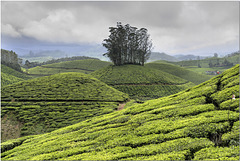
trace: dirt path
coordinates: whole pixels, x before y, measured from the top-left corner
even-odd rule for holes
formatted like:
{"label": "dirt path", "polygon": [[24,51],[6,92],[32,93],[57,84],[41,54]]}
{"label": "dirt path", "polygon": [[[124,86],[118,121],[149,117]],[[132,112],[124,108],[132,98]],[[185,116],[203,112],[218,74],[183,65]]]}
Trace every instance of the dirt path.
{"label": "dirt path", "polygon": [[119,104],[119,105],[117,110],[119,111],[123,109],[126,104],[127,103],[122,103],[124,104]]}

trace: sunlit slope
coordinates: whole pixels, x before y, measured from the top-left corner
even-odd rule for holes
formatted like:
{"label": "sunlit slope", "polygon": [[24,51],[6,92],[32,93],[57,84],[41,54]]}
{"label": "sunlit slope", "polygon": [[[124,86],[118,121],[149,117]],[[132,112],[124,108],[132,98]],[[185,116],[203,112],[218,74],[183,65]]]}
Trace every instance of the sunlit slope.
{"label": "sunlit slope", "polygon": [[137,65],[124,65],[122,66],[109,66],[96,71],[90,74],[93,76],[109,85],[110,85],[122,92],[129,94],[132,98],[143,99],[143,100],[157,98],[165,96],[176,93],[180,91],[194,85],[190,82],[181,78],[159,70]]}
{"label": "sunlit slope", "polygon": [[179,77],[187,80],[196,84],[199,84],[212,78],[211,76],[201,74],[185,69],[185,68],[174,65],[173,64],[160,62],[161,63],[149,63],[145,65],[145,66],[156,69],[163,71],[168,73]]}
{"label": "sunlit slope", "polygon": [[[239,64],[224,73],[208,81],[188,90],[166,97],[145,102],[144,104],[134,105],[123,110],[97,117],[45,134],[34,136],[31,138],[22,138],[2,143],[2,159],[7,160],[143,160],[147,159],[152,160],[208,160],[212,159],[221,160],[239,160]],[[236,94],[236,99],[232,101],[232,94]]]}
{"label": "sunlit slope", "polygon": [[82,73],[63,73],[55,75],[37,78],[13,84],[2,88],[1,98],[2,112],[2,118],[6,117],[13,114],[19,122],[23,124],[21,131],[21,135],[27,135],[47,132],[69,125],[76,123],[91,117],[108,113],[115,111],[118,108],[119,102],[123,102],[127,100],[128,96],[121,92],[90,76]]}
{"label": "sunlit slope", "polygon": [[32,78],[30,77],[25,74],[15,70],[16,69],[13,69],[5,65],[1,64],[1,87],[3,87],[7,85],[21,81],[28,79]]}
{"label": "sunlit slope", "polygon": [[40,75],[50,75],[59,73],[72,72],[78,72],[87,74],[99,69],[107,66],[111,64],[112,63],[104,61],[93,59],[87,59],[83,60],[80,60],[68,61],[57,63],[49,64],[35,67],[28,70],[29,74]]}

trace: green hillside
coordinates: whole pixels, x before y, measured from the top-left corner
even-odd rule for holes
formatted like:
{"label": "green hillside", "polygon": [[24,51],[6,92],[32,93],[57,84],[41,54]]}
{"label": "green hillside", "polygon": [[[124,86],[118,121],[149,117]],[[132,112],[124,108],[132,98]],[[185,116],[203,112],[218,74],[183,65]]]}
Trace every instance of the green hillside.
{"label": "green hillside", "polygon": [[[234,64],[233,65],[239,64],[239,60],[240,54],[238,53],[237,53],[233,55],[228,57],[219,58],[213,57],[200,60],[199,62],[202,68],[208,68],[211,60],[212,64],[217,64],[218,61],[220,65],[224,63],[225,59],[229,62]],[[171,62],[173,64],[185,66],[185,67],[190,66],[198,66],[198,60],[185,60],[187,61]],[[228,68],[230,67],[225,67]]]}
{"label": "green hillside", "polygon": [[[206,75],[207,74],[206,71],[218,71],[222,72],[232,67],[237,64],[239,64],[240,58],[240,53],[238,52],[234,52],[236,53],[229,54],[229,55],[222,58],[213,57],[200,60],[190,60],[175,62],[168,62],[177,65],[182,66],[188,69],[198,73]],[[229,64],[230,65],[226,65],[226,60]],[[201,68],[198,67],[198,63],[200,64]],[[211,62],[212,66],[210,67],[209,65]],[[212,77],[215,75],[211,75]]]}
{"label": "green hillside", "polygon": [[212,77],[210,76],[209,76],[201,74],[188,70],[185,68],[174,65],[169,63],[165,63],[161,62],[162,63],[149,63],[144,66],[160,70],[168,73],[179,77],[194,83],[195,84],[199,84],[205,81],[210,79]]}
{"label": "green hillside", "polygon": [[1,87],[3,87],[10,84],[25,80],[27,79],[31,79],[33,77],[28,76],[25,74],[15,70],[16,69],[13,69],[5,65],[1,64]]}
{"label": "green hillside", "polygon": [[[192,88],[167,97],[148,101],[143,104],[136,104],[125,109],[101,116],[92,118],[70,126],[53,131],[53,132],[40,135],[25,137],[2,143],[2,159],[5,160],[239,160],[239,65],[235,65],[237,66],[210,80]],[[232,94],[236,94],[236,99],[232,101]]]}
{"label": "green hillside", "polygon": [[129,94],[133,98],[141,99],[141,100],[157,98],[165,96],[176,93],[180,91],[189,87],[193,86],[193,83],[176,76],[170,74],[159,70],[137,65],[125,65],[121,66],[109,66],[98,70],[90,74],[93,76],[109,85],[110,85],[122,92]]}
{"label": "green hillside", "polygon": [[50,64],[39,66],[32,68],[31,67],[28,71],[29,74],[37,75],[41,75],[45,76],[46,75],[50,75],[59,73],[72,72],[78,72],[87,74],[96,70],[107,66],[111,64],[110,62],[103,61],[95,59],[83,59],[85,60],[80,60],[68,61],[57,63]]}
{"label": "green hillside", "polygon": [[[2,114],[2,120],[9,124],[14,124],[21,123],[20,132],[21,136],[25,135],[42,133],[52,131],[59,128],[79,122],[88,118],[112,112],[118,108],[119,103],[126,101],[129,97],[126,95],[88,75],[81,73],[62,73],[55,75],[37,78],[13,84],[2,88],[1,98]],[[7,127],[2,130],[2,137],[9,137],[7,131],[11,127]],[[2,127],[5,127],[4,122],[2,121]]]}

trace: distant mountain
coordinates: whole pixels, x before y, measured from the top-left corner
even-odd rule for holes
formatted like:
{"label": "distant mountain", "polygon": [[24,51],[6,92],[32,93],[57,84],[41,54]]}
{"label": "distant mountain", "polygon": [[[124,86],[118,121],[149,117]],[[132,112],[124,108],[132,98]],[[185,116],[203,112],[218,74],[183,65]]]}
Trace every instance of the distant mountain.
{"label": "distant mountain", "polygon": [[150,57],[148,61],[149,62],[155,61],[158,60],[164,60],[174,62],[180,61],[178,59],[165,53],[156,52],[152,52]]}
{"label": "distant mountain", "polygon": [[175,55],[173,56],[179,60],[179,61],[188,60],[197,60],[199,56],[200,59],[204,59],[208,57],[204,56],[200,56],[192,55]]}

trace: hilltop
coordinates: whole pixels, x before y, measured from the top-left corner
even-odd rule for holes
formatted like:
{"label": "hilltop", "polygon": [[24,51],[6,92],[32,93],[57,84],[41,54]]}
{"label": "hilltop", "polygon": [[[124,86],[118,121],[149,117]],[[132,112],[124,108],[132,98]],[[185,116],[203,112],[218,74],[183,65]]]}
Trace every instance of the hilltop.
{"label": "hilltop", "polygon": [[55,74],[59,73],[72,72],[78,72],[87,74],[96,70],[107,66],[112,64],[112,63],[95,59],[86,59],[82,60],[78,60],[68,61],[50,64],[39,66],[32,68],[31,67],[28,71],[29,74],[33,75],[37,75],[42,76]]}
{"label": "hilltop", "polygon": [[[207,160],[239,160],[239,64],[222,74],[197,86],[167,97],[148,101],[143,104],[136,104],[125,109],[101,116],[92,118],[70,126],[56,130],[50,133],[22,138],[2,143],[2,159],[7,160],[111,160]],[[232,94],[236,94],[236,99],[232,101]]]}
{"label": "hilltop", "polygon": [[121,66],[109,66],[98,70],[90,74],[98,79],[115,88],[125,93],[129,94],[132,98],[143,99],[141,100],[157,98],[165,96],[176,93],[180,91],[189,87],[193,86],[194,84],[186,80],[181,78],[159,70],[138,65],[123,65]]}
{"label": "hilltop", "polygon": [[[37,78],[16,83],[2,88],[1,98],[2,114],[2,137],[10,137],[7,131],[15,130],[19,130],[19,136],[49,132],[62,127],[76,123],[91,117],[100,115],[112,112],[117,109],[120,103],[128,100],[128,95],[118,91],[114,88],[110,87],[89,75],[81,73],[62,73],[55,75]],[[4,124],[19,124],[18,128],[14,129]]]}
{"label": "hilltop", "polygon": [[161,61],[155,61],[157,62],[148,63],[144,66],[160,70],[176,76],[194,83],[195,84],[199,84],[213,77],[205,75],[195,72],[191,71],[185,68],[165,62]]}

